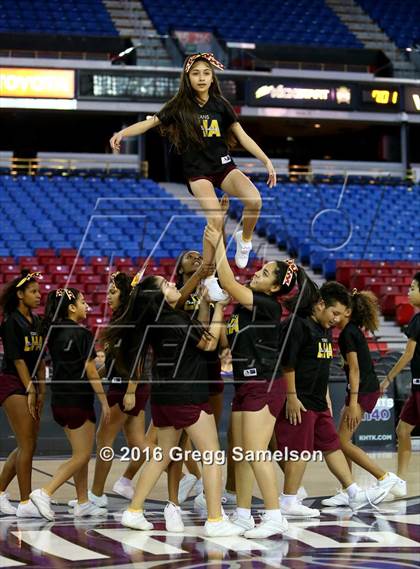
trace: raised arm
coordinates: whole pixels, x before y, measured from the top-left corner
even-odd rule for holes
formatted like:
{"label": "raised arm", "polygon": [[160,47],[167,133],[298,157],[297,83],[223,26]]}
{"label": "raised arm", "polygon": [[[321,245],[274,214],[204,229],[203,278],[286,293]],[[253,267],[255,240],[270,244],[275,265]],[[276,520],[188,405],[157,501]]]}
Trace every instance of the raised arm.
{"label": "raised arm", "polygon": [[110,145],[114,153],[118,153],[120,151],[120,147],[122,139],[125,138],[142,135],[152,128],[157,127],[160,123],[160,121],[156,115],[155,115],[147,119],[136,123],[114,134],[110,141]]}
{"label": "raised arm", "polygon": [[226,252],[225,247],[221,233],[211,226],[207,225],[205,231],[205,237],[215,249],[215,255],[217,271],[219,280],[223,289],[227,291],[234,299],[246,308],[251,310],[253,306],[253,294],[251,290],[237,281],[226,257]]}

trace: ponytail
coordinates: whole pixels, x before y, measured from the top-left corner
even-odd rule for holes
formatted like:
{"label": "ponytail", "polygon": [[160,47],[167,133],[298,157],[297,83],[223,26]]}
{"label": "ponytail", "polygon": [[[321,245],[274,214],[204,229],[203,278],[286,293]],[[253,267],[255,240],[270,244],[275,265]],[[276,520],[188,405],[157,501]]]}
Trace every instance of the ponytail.
{"label": "ponytail", "polygon": [[111,275],[111,282],[120,292],[119,301],[119,305],[117,309],[112,313],[111,321],[113,321],[121,316],[125,311],[127,307],[131,291],[131,284],[132,278],[127,274],[123,272],[116,272]]}
{"label": "ponytail", "polygon": [[377,297],[370,291],[358,291],[354,289],[351,296],[351,308],[352,312],[350,320],[359,327],[364,328],[372,332],[372,333],[379,328],[379,305]]}
{"label": "ponytail", "polygon": [[296,279],[295,283],[298,288],[297,294],[291,298],[284,301],[284,305],[289,312],[294,312],[299,316],[304,318],[312,314],[314,305],[321,299],[319,288],[307,275],[303,268],[299,266],[296,273]]}

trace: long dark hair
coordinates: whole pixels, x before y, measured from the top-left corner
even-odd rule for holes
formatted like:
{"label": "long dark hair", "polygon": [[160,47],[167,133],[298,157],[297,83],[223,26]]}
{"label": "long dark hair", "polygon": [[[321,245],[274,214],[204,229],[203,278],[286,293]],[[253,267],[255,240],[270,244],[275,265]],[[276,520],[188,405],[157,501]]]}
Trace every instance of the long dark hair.
{"label": "long dark hair", "polygon": [[351,296],[351,309],[352,311],[350,320],[359,327],[362,327],[372,332],[372,333],[379,328],[379,305],[377,297],[370,291],[360,291],[354,290]]}
{"label": "long dark hair", "polygon": [[[181,74],[179,88],[177,94],[167,102],[159,113],[164,124],[166,116],[172,120],[169,126],[160,125],[160,133],[168,137],[179,153],[183,152],[191,145],[198,145],[200,148],[204,146],[203,135],[197,114],[197,109],[194,103],[195,97],[195,93],[191,86],[188,74],[185,71],[185,65],[189,58],[184,61],[184,68]],[[209,89],[209,96],[223,101],[225,105],[231,106],[229,102],[224,98],[219,83],[212,66],[205,58],[197,58],[194,63],[201,61],[205,62],[209,67],[212,73],[212,82]],[[231,134],[228,138],[228,144],[230,147],[234,146],[236,138]]]}
{"label": "long dark hair", "polygon": [[18,308],[20,300],[17,295],[18,291],[24,291],[30,284],[37,282],[36,277],[31,277],[25,280],[25,281],[21,286],[17,287],[18,283],[32,273],[27,269],[22,269],[20,275],[14,279],[3,288],[0,295],[0,308],[4,315],[9,315]]}
{"label": "long dark hair", "polygon": [[[155,275],[144,278],[132,291],[125,312],[119,317],[113,320],[111,325],[106,328],[101,336],[101,340],[107,347],[107,351],[113,358],[120,374],[126,377],[131,377],[138,367],[143,366],[148,348],[153,345],[153,334],[147,334],[148,328],[157,322],[175,326],[181,322],[193,329],[191,336],[197,339],[197,343],[202,336],[208,333],[201,323],[192,319],[183,311],[172,308],[166,301],[162,292],[160,283]],[[176,322],[173,315],[177,316]]]}
{"label": "long dark hair", "polygon": [[111,276],[111,282],[120,292],[119,301],[119,305],[117,309],[113,312],[111,317],[111,321],[113,321],[121,316],[126,310],[130,295],[131,291],[131,284],[132,278],[127,274],[123,272],[117,272]]}
{"label": "long dark hair", "polygon": [[[297,286],[298,290],[294,296],[283,301],[284,305],[290,313],[295,312],[298,316],[305,317],[312,315],[314,305],[321,299],[320,291],[317,285],[309,278],[304,270],[301,266],[297,266],[297,271],[294,275],[293,279],[289,286],[282,285],[282,286],[277,294],[285,295],[290,294],[295,286]],[[279,268],[279,282],[282,282],[281,275],[285,275],[284,266],[285,262],[281,262],[281,266]]]}
{"label": "long dark hair", "polygon": [[48,295],[41,327],[43,336],[47,337],[49,331],[52,326],[69,317],[69,305],[74,305],[80,295],[80,291],[75,288],[67,288],[65,289],[59,289],[52,291]]}

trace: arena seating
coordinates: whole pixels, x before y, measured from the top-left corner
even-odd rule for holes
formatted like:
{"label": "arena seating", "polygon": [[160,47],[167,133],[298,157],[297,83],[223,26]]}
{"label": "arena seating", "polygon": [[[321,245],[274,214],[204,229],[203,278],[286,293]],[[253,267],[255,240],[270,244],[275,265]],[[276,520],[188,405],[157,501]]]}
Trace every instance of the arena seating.
{"label": "arena seating", "polygon": [[[0,215],[2,219],[0,230],[0,284],[9,281],[24,267],[44,272],[43,286],[46,291],[66,282],[72,270],[71,284],[80,285],[95,308],[89,317],[91,325],[103,317],[106,286],[110,271],[122,269],[134,274],[147,257],[151,257],[147,271],[172,277],[175,261],[181,251],[200,248],[205,221],[171,196],[155,182],[134,177],[92,176],[19,176],[1,175],[0,180]],[[420,200],[420,186],[349,185],[343,193],[341,184],[288,183],[283,181],[272,190],[257,182],[263,197],[263,209],[257,228],[258,232],[316,270],[322,270],[327,278],[336,278],[350,288],[369,288],[379,296],[384,315],[396,318],[399,324],[406,324],[412,314],[406,295],[413,273],[420,269],[420,253],[416,230],[415,204]],[[259,264],[253,253],[249,267],[240,273],[239,278],[245,282]],[[231,199],[230,215],[237,218],[241,215],[242,206],[238,200]],[[234,253],[233,246],[227,251],[231,260]]]}
{"label": "arena seating", "polygon": [[406,325],[415,313],[415,309],[408,302],[407,293],[414,273],[420,270],[420,263],[403,261],[391,262],[347,261],[337,261],[336,278],[350,288],[365,289],[370,290],[380,298],[382,313],[386,316],[392,316],[400,326]]}
{"label": "arena seating", "polygon": [[[343,184],[281,183],[271,191],[265,184],[256,182],[263,197],[263,207],[257,229],[260,235],[286,249],[304,263],[309,263],[312,269],[322,272],[328,279],[335,276],[336,260],[398,261],[402,259],[412,262],[420,260],[420,245],[418,233],[416,212],[420,198],[420,186],[373,184],[348,184],[343,191]],[[235,219],[241,215],[242,207],[239,201],[232,199],[230,213]]]}
{"label": "arena seating", "polygon": [[98,0],[44,0],[40,2],[34,2],[30,0],[2,0],[0,14],[0,32],[20,32],[67,35],[96,36],[118,36],[118,33],[102,1]]}
{"label": "arena seating", "polygon": [[163,257],[176,258],[180,251],[200,247],[205,221],[151,180],[138,180],[134,178],[65,176],[18,176],[0,175],[0,213],[2,220],[0,231],[0,256],[33,257],[36,249],[51,249],[55,251],[68,248],[80,248],[80,255],[85,258],[104,256],[138,257],[151,255],[156,259]]}
{"label": "arena seating", "polygon": [[[418,237],[417,205],[420,201],[420,186],[396,185],[351,183],[343,190],[343,184],[329,184],[291,183],[281,182],[273,192],[262,183],[257,183],[263,197],[263,208],[257,227],[259,234],[266,237],[315,270],[322,272],[326,278],[335,278],[349,287],[368,288],[378,295],[384,315],[396,318],[400,325],[406,324],[413,313],[407,299],[407,292],[413,273],[420,270],[420,243]],[[241,215],[242,207],[238,200],[231,200],[230,214],[237,219]]]}
{"label": "arena seating", "polygon": [[239,4],[234,0],[215,0],[210,3],[205,0],[186,0],[180,4],[177,0],[143,0],[143,4],[159,33],[164,34],[174,28],[181,30],[215,31],[219,37],[227,41],[305,45],[353,47],[364,47],[323,0],[262,0],[256,3],[251,0],[244,0]]}
{"label": "arena seating", "polygon": [[418,0],[382,0],[379,2],[376,0],[356,0],[357,2],[382,29],[396,44],[399,48],[406,48],[412,46],[420,41],[420,5]]}

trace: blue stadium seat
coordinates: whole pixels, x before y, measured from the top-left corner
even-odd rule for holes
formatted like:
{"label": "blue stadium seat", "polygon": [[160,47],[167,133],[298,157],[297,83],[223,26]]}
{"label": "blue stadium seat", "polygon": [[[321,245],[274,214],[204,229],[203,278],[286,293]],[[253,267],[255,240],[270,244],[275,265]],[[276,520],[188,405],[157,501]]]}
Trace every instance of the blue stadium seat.
{"label": "blue stadium seat", "polygon": [[364,47],[361,43],[330,8],[325,4],[324,0],[298,0],[294,3],[289,3],[282,0],[275,0],[265,5],[261,2],[256,3],[252,0],[243,0],[240,5],[234,0],[215,0],[209,4],[206,0],[185,0],[180,7],[178,0],[167,0],[161,3],[154,0],[143,0],[143,4],[158,32],[162,34],[167,33],[172,28],[186,30],[215,31],[224,41],[246,41],[264,43],[322,45],[353,47]]}

